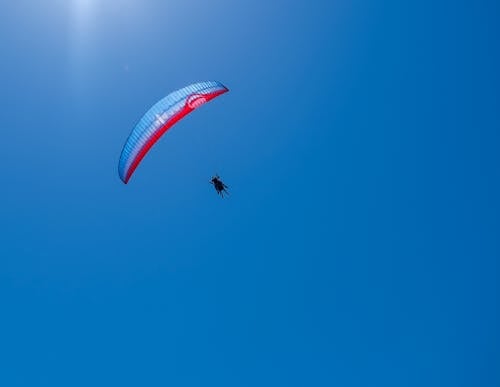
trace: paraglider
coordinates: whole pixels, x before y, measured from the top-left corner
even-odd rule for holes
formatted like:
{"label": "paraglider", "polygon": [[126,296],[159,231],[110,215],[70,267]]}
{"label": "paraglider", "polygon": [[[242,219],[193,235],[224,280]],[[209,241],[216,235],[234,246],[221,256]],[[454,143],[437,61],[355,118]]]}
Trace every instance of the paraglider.
{"label": "paraglider", "polygon": [[193,84],[173,92],[169,94],[158,102],[148,110],[135,127],[130,134],[121,152],[118,169],[119,175],[122,181],[127,184],[132,175],[142,160],[151,148],[162,136],[169,129],[180,120],[197,108],[209,101],[229,91],[225,86],[216,81],[207,81]]}
{"label": "paraglider", "polygon": [[224,192],[227,196],[228,195],[227,186],[221,181],[219,176],[217,175],[216,175],[211,179],[211,183],[214,187],[218,194],[224,197]]}

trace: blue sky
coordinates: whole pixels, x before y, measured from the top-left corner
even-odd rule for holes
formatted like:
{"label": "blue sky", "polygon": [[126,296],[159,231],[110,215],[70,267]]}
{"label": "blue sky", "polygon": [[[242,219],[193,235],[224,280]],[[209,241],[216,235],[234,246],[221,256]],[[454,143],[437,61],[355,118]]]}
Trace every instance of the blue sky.
{"label": "blue sky", "polygon": [[[0,119],[2,136],[0,210],[0,385],[5,386],[403,386],[496,386],[500,385],[499,290],[499,100],[498,3],[494,1],[228,1],[177,1],[19,0],[0,4]],[[177,124],[151,151],[126,187],[117,176],[117,164],[122,145],[136,122],[151,105],[171,91],[198,80],[219,80],[231,90]],[[207,181],[217,171],[231,188],[231,198],[221,200]]]}

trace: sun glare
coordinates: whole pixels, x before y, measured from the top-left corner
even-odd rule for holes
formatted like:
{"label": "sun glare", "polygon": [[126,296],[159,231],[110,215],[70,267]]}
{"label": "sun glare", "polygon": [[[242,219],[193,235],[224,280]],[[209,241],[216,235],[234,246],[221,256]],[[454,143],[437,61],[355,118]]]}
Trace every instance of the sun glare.
{"label": "sun glare", "polygon": [[76,24],[76,27],[79,29],[83,28],[88,21],[92,14],[93,8],[94,10],[95,0],[74,0],[73,13],[73,18]]}

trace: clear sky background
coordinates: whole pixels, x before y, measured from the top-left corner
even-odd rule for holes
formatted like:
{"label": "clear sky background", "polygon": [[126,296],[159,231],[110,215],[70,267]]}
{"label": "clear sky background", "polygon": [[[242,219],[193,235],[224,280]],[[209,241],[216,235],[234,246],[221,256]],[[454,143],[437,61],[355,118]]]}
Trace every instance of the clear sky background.
{"label": "clear sky background", "polygon": [[[123,0],[15,0],[0,3],[0,386],[381,386],[492,386],[500,386],[499,285],[500,110],[499,3],[494,0],[384,0],[251,0],[172,1]],[[117,176],[118,155],[131,129],[151,105],[171,91],[197,81],[215,79],[227,85],[231,91],[191,114],[165,135],[144,160],[127,186]],[[230,187],[231,197],[221,200],[207,181],[217,171]]]}

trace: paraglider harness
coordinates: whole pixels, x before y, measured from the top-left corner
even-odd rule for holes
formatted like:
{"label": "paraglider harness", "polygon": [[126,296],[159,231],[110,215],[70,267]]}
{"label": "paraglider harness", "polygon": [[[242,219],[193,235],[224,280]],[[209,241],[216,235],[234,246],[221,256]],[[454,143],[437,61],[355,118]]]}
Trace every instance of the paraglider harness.
{"label": "paraglider harness", "polygon": [[212,178],[210,183],[213,185],[218,194],[224,197],[224,193],[226,193],[226,195],[228,195],[227,186],[221,181],[219,176],[217,175]]}

